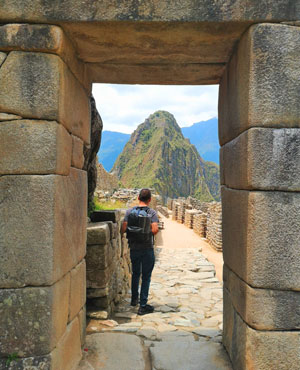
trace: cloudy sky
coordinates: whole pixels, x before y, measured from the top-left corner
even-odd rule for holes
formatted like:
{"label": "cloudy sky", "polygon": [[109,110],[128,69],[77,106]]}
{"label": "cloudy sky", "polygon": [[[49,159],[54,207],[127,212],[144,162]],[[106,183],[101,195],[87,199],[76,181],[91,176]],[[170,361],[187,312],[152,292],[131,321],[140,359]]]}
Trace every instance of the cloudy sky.
{"label": "cloudy sky", "polygon": [[151,114],[158,110],[166,110],[173,114],[181,127],[189,126],[196,122],[204,121],[217,116],[218,92],[218,85],[202,86],[168,86],[146,85],[122,85],[100,84],[93,84],[93,93],[96,103],[104,124],[104,130],[116,131],[126,133],[132,133],[139,124],[143,122]]}

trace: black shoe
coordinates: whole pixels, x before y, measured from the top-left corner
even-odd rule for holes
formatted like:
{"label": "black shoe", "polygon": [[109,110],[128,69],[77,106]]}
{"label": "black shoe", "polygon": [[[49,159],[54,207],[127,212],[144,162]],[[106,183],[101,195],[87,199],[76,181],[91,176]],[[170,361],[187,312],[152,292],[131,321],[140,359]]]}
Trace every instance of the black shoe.
{"label": "black shoe", "polygon": [[154,307],[150,305],[146,305],[144,306],[140,306],[137,314],[139,315],[143,315],[151,313],[155,312],[154,311]]}
{"label": "black shoe", "polygon": [[133,306],[137,306],[139,302],[139,298],[135,298],[133,299],[132,297],[130,305]]}

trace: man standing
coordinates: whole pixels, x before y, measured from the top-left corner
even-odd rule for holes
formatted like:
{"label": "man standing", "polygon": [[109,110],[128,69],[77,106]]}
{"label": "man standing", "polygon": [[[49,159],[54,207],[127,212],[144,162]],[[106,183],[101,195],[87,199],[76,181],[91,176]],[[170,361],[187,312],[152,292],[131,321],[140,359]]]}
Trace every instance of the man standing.
{"label": "man standing", "polygon": [[[156,211],[148,207],[151,200],[151,193],[149,189],[142,189],[140,192],[138,197],[139,205],[126,211],[125,217],[122,226],[122,233],[126,232],[129,244],[132,267],[132,273],[131,292],[132,290],[131,306],[137,306],[139,299],[139,283],[141,273],[142,275],[142,281],[140,293],[140,306],[138,311],[138,315],[142,315],[154,312],[154,307],[147,304],[152,271],[154,267],[155,258],[154,255],[154,235],[158,233],[158,217]],[[132,221],[130,221],[135,218],[140,225],[134,226],[131,227]]]}

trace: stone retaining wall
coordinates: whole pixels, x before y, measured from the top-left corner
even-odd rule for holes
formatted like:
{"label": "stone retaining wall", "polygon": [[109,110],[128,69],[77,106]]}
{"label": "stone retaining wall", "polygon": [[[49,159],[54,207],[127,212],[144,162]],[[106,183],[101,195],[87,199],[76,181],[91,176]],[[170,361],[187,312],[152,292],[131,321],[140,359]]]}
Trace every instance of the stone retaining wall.
{"label": "stone retaining wall", "polygon": [[87,310],[93,310],[98,309],[107,311],[109,314],[113,311],[115,304],[119,302],[121,296],[125,294],[129,288],[130,274],[130,260],[127,240],[124,234],[122,238],[120,233],[121,219],[121,211],[104,211],[94,214],[94,220],[101,220],[101,222],[94,222],[89,224],[87,230],[87,253],[86,257],[87,271]]}
{"label": "stone retaining wall", "polygon": [[216,203],[214,202],[209,206],[207,216],[207,226],[206,237],[209,243],[216,249],[221,251],[222,249],[222,212],[221,203]]}
{"label": "stone retaining wall", "polygon": [[199,235],[202,237],[207,238],[207,240],[216,250],[221,251],[222,249],[222,208],[220,202],[201,202],[198,200],[190,197],[186,199],[182,198],[174,200],[168,198],[168,208],[172,210],[172,219],[184,224],[195,231]]}

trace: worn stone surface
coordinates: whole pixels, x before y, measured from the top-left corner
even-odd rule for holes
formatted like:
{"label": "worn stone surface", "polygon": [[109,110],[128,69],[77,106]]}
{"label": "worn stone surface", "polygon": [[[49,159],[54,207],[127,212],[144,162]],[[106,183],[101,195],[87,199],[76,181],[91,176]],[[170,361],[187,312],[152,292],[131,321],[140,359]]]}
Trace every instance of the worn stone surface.
{"label": "worn stone surface", "polygon": [[19,287],[27,285],[50,285],[64,275],[84,257],[86,248],[86,172],[72,169],[69,176],[48,175],[40,176],[0,176],[0,286],[4,288]]}
{"label": "worn stone surface", "polygon": [[87,248],[87,257],[86,255],[88,269],[90,270],[94,270],[105,269],[111,264],[113,256],[115,251],[114,252],[113,246],[111,242],[106,243],[108,244],[94,245],[88,245]]}
{"label": "worn stone surface", "polygon": [[225,264],[243,280],[253,287],[276,289],[293,290],[299,291],[300,284],[299,255],[300,241],[299,237],[300,211],[300,193],[286,192],[269,192],[232,190],[222,186],[223,225],[223,254]]}
{"label": "worn stone surface", "polygon": [[80,337],[81,345],[83,348],[83,346],[85,342],[86,335],[87,321],[86,307],[84,306],[80,311],[78,315],[79,325],[80,333]]}
{"label": "worn stone surface", "polygon": [[222,183],[231,188],[242,189],[282,190],[287,191],[300,191],[300,178],[298,175],[300,172],[300,128],[294,128],[290,129],[286,128],[279,129],[263,128],[252,128],[244,132],[221,148],[223,179]]}
{"label": "worn stone surface", "polygon": [[60,340],[52,354],[52,362],[51,364],[53,369],[66,370],[72,370],[76,368],[82,357],[82,354],[80,338],[80,330],[79,321],[76,317],[72,322],[68,324],[67,328],[63,336]]}
{"label": "worn stone surface", "polygon": [[132,64],[96,64],[92,63],[88,66],[88,70],[94,81],[100,81],[104,83],[112,83],[135,84],[143,83],[144,84],[168,84],[166,85],[181,84],[197,85],[204,84],[216,84],[220,79],[225,69],[225,64],[193,64],[195,63],[187,64]]}
{"label": "worn stone surface", "polygon": [[72,166],[78,168],[78,169],[82,169],[84,164],[83,147],[83,141],[75,136],[73,134],[72,136],[72,157],[71,162]]}
{"label": "worn stone surface", "polygon": [[231,369],[231,364],[223,350],[221,345],[216,343],[193,342],[187,341],[173,341],[169,342],[154,343],[154,347],[150,347],[152,362],[154,369],[175,370],[184,370],[188,368],[190,370],[205,370],[210,369],[212,370]]}
{"label": "worn stone surface", "polygon": [[109,282],[115,269],[116,265],[116,261],[112,261],[112,262],[109,266],[102,270],[93,268],[92,266],[91,269],[88,263],[87,265],[86,277],[87,279],[87,288],[105,288]]}
{"label": "worn stone surface", "polygon": [[291,370],[299,370],[299,352],[300,331],[262,331],[254,330],[245,323],[236,312],[233,307],[227,294],[224,294],[224,321],[223,342],[228,352],[232,362],[237,369],[254,369],[271,370],[276,369]]}
{"label": "worn stone surface", "polygon": [[72,149],[72,141],[71,137],[63,126],[55,122],[39,121],[19,120],[15,121],[2,122],[0,126],[0,174],[55,174],[68,175],[70,170]]}
{"label": "worn stone surface", "polygon": [[70,277],[67,274],[64,278],[50,287],[28,287],[21,289],[0,289],[0,324],[1,328],[0,341],[0,357],[7,357],[13,353],[17,353],[19,357],[28,357],[34,355],[45,355],[50,353],[64,333],[67,327]]}
{"label": "worn stone surface", "polygon": [[92,223],[88,224],[87,231],[87,245],[103,245],[107,244],[110,240],[110,230],[108,224],[103,222],[98,222],[100,223]]}
{"label": "worn stone surface", "polygon": [[7,54],[2,52],[0,52],[0,68],[1,66],[5,60],[7,56]]}
{"label": "worn stone surface", "polygon": [[19,50],[24,51],[53,53],[59,55],[69,67],[78,80],[89,90],[89,85],[85,77],[84,64],[78,61],[76,53],[71,41],[67,37],[61,28],[55,25],[43,24],[22,24],[16,23],[14,24],[5,24],[0,27],[0,50],[11,51],[17,51]]}
{"label": "worn stone surface", "polygon": [[224,282],[224,287],[229,295],[235,309],[246,323],[253,328],[259,330],[291,330],[300,329],[300,293],[298,292],[283,290],[255,289],[244,282],[225,265],[224,266],[223,276]]}
{"label": "worn stone surface", "polygon": [[300,28],[275,24],[259,24],[251,27],[244,35],[224,74],[220,85],[219,112],[219,138],[222,145],[231,140],[250,127],[300,127],[299,120],[300,111],[299,104],[299,96],[300,60],[298,56],[300,52],[300,46],[298,42],[300,35]]}
{"label": "worn stone surface", "polygon": [[[226,62],[240,37],[252,23],[265,22],[294,21],[299,19],[299,9],[298,0],[291,3],[285,0],[267,1],[252,0],[247,6],[240,2],[225,1],[219,2],[208,0],[197,2],[192,0],[178,1],[157,0],[136,2],[132,0],[121,3],[117,0],[98,3],[90,0],[84,2],[68,0],[61,4],[35,0],[28,4],[13,0],[3,0],[0,20],[4,23],[10,22],[45,23],[60,24],[77,47],[79,58],[93,66],[90,77],[93,82],[104,82],[103,77],[112,82],[135,83],[138,74],[143,76],[138,82],[143,83],[152,76],[151,83],[168,83],[169,78],[174,83],[204,83],[215,78],[215,70],[219,64]],[[121,66],[123,72],[117,81],[108,79]],[[146,67],[158,65],[162,73],[158,76],[153,75],[153,69]],[[194,67],[203,71],[201,79],[194,75]],[[129,70],[126,66],[137,64],[139,71]],[[103,75],[103,65],[108,66],[107,73]],[[170,68],[163,69],[167,64]],[[174,70],[179,71],[175,75]],[[111,62],[112,68],[108,67]]]}
{"label": "worn stone surface", "polygon": [[121,368],[126,369],[144,370],[145,368],[143,353],[143,349],[141,341],[139,338],[128,334],[120,333],[99,333],[87,336],[86,345],[85,345],[88,350],[88,356],[80,363],[80,369],[89,369],[118,370]]}
{"label": "worn stone surface", "polygon": [[97,165],[98,161],[97,154],[99,150],[101,142],[101,138],[103,123],[96,106],[95,100],[92,95],[90,98],[91,120],[90,140],[89,144],[84,145],[84,164],[83,169],[87,171],[88,177],[88,205],[89,209],[93,209],[93,198],[97,183]]}
{"label": "worn stone surface", "polygon": [[0,113],[0,121],[9,121],[18,120],[22,119],[22,117],[17,115],[5,113]]}
{"label": "worn stone surface", "polygon": [[0,361],[0,369],[7,370],[21,370],[29,368],[33,368],[35,370],[50,370],[51,368],[51,354],[43,356],[38,356],[23,358],[19,358],[13,361],[12,360],[8,366],[7,360],[8,362],[8,358],[1,358]]}
{"label": "worn stone surface", "polygon": [[89,100],[87,95],[83,88],[70,71],[62,60],[56,55],[41,53],[12,51],[8,56],[5,62],[0,69],[0,82],[1,86],[0,97],[0,111],[19,115],[25,118],[43,119],[56,121],[64,125],[68,131],[83,139],[88,144],[90,140],[90,119]]}
{"label": "worn stone surface", "polygon": [[71,279],[70,290],[69,315],[69,322],[73,320],[78,314],[84,305],[86,300],[86,264],[84,259],[80,264],[78,264],[75,268],[71,270],[70,275]]}

